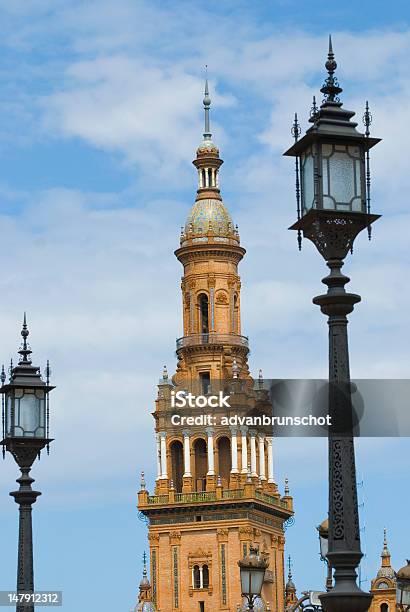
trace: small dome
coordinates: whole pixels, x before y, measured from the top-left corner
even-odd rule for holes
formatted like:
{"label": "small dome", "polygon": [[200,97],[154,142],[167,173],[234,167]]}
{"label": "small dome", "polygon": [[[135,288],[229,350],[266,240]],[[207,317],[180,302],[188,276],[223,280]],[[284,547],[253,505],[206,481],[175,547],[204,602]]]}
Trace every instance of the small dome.
{"label": "small dome", "polygon": [[140,583],[140,588],[143,589],[150,589],[150,584],[148,579],[146,575],[144,575]]}
{"label": "small dome", "polygon": [[394,569],[390,566],[382,566],[379,570],[377,574],[377,578],[383,577],[384,578],[388,578],[394,580],[395,578],[395,574]]}
{"label": "small dome", "polygon": [[210,198],[196,201],[191,210],[186,221],[185,230],[187,234],[192,230],[194,234],[207,234],[211,223],[213,231],[224,236],[228,236],[232,234],[233,230],[233,223],[229,213],[221,200]]}
{"label": "small dome", "polygon": [[286,591],[296,591],[296,588],[294,583],[291,577],[287,580],[286,587],[285,586]]}
{"label": "small dome", "polygon": [[204,155],[208,155],[210,154],[214,155],[218,157],[219,155],[219,148],[213,143],[212,139],[208,138],[210,139],[204,139],[199,146],[197,150],[197,156],[200,157]]}

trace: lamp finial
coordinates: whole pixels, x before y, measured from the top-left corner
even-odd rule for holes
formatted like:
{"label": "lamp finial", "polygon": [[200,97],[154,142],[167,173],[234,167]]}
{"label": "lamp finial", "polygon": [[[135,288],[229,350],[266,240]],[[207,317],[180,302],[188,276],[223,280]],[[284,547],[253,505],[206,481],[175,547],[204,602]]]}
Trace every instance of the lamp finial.
{"label": "lamp finial", "polygon": [[30,360],[29,356],[32,352],[28,345],[27,340],[29,333],[27,322],[26,312],[24,312],[22,329],[21,334],[23,341],[20,349],[18,352],[21,356],[20,363],[31,364],[31,360]]}
{"label": "lamp finial", "polygon": [[331,35],[329,35],[329,42],[328,57],[326,62],[325,67],[328,72],[328,77],[327,77],[323,86],[320,91],[325,95],[324,104],[329,103],[335,103],[340,104],[340,100],[338,96],[343,90],[339,85],[337,78],[334,75],[337,65],[334,54]]}

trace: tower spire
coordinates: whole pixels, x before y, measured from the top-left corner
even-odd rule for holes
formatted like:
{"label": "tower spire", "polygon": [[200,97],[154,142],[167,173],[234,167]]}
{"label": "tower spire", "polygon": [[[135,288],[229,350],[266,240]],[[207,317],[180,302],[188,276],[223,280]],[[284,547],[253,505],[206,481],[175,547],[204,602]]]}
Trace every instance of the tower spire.
{"label": "tower spire", "polygon": [[381,557],[381,566],[378,572],[377,577],[394,578],[394,571],[391,565],[391,557],[390,552],[388,546],[387,535],[387,531],[388,530],[384,529],[383,546]]}
{"label": "tower spire", "polygon": [[384,558],[390,558],[390,553],[388,548],[387,535],[387,530],[385,527],[384,531],[384,535],[383,546],[382,555],[380,555]]}
{"label": "tower spire", "polygon": [[292,572],[291,566],[292,567],[291,557],[289,554],[288,559],[288,580],[285,587],[285,596],[287,607],[293,604],[297,601],[296,592],[296,588],[293,581]]}
{"label": "tower spire", "polygon": [[205,68],[206,69],[206,73],[205,86],[203,103],[204,107],[205,123],[205,127],[203,137],[204,135],[204,140],[209,141],[212,139],[212,135],[210,131],[210,111],[211,99],[209,95],[208,74],[207,64]]}

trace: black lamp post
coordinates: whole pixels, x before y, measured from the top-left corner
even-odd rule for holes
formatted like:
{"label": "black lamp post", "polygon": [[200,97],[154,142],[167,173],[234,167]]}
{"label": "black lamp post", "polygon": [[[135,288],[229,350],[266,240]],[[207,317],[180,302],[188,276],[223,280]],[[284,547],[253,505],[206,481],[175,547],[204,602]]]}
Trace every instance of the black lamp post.
{"label": "black lamp post", "polygon": [[260,597],[266,570],[268,566],[268,562],[260,556],[257,548],[251,547],[248,555],[238,562],[240,569],[241,586],[242,596],[247,598],[248,604],[248,610],[254,610],[254,604],[256,599]]}
{"label": "black lamp post", "polygon": [[285,154],[296,158],[296,189],[298,221],[290,228],[298,231],[299,247],[301,242],[301,234],[313,242],[326,261],[331,273],[321,281],[328,287],[328,292],[313,299],[328,318],[329,332],[329,403],[332,425],[329,429],[329,533],[327,557],[334,571],[335,586],[320,597],[325,612],[363,612],[368,610],[372,596],[358,588],[356,570],[362,557],[359,526],[353,429],[353,418],[350,393],[350,379],[347,332],[347,316],[361,299],[358,295],[347,293],[344,286],[351,280],[341,273],[344,259],[353,246],[354,239],[366,227],[370,233],[370,224],[380,216],[370,214],[370,190],[369,151],[379,140],[368,136],[371,117],[367,105],[364,119],[366,130],[364,135],[356,130],[357,123],[351,121],[355,112],[344,110],[338,96],[342,91],[334,75],[337,66],[330,38],[327,65],[328,76],[321,90],[325,98],[319,109],[314,101],[310,119],[312,126],[299,141],[300,129],[296,117],[292,132],[296,142]]}
{"label": "black lamp post", "polygon": [[396,599],[399,609],[404,612],[408,612],[410,609],[410,560],[407,560],[407,565],[400,569],[396,574],[397,589],[396,590]]}
{"label": "black lamp post", "polygon": [[[36,457],[52,441],[49,437],[49,413],[48,394],[54,387],[49,385],[50,368],[47,362],[46,375],[46,382],[43,381],[38,367],[33,366],[30,357],[31,351],[27,343],[28,332],[25,314],[22,331],[23,343],[19,351],[20,357],[18,365],[10,368],[10,381],[5,385],[6,376],[3,368],[1,378],[3,384],[0,391],[3,395],[3,441],[3,458],[5,449],[12,454],[21,471],[21,476],[17,480],[20,489],[9,493],[19,505],[19,534],[17,580],[17,593],[34,593],[32,522],[32,506],[41,493],[32,489],[33,480],[29,474]],[[16,612],[34,612],[34,604],[17,605]]]}

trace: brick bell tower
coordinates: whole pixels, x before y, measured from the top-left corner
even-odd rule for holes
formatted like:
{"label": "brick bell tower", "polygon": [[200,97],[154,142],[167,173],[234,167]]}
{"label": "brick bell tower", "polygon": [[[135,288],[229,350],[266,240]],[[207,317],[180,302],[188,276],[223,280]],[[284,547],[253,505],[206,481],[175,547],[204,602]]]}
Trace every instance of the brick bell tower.
{"label": "brick bell tower", "polygon": [[[195,388],[206,396],[216,386],[230,391],[229,415],[261,414],[266,409],[268,397],[260,377],[256,384],[249,373],[247,357],[249,352],[248,338],[241,335],[239,263],[245,254],[238,231],[222,201],[219,186],[219,171],[223,162],[212,139],[209,120],[210,98],[206,81],[204,99],[205,131],[194,162],[198,172],[197,196],[181,234],[180,245],[175,254],[182,265],[183,336],[177,340],[177,370],[171,381],[165,367],[159,386],[154,414],[157,445],[157,476],[154,496],[149,494],[142,479],[138,508],[149,524],[150,568],[152,599],[158,612],[236,612],[242,608],[238,560],[248,553],[250,545],[256,545],[269,562],[258,610],[283,611],[285,606],[284,565],[285,524],[293,517],[293,502],[286,485],[283,498],[275,482],[273,458],[273,437],[263,427],[206,427],[199,425],[184,427],[172,425],[170,416],[178,410],[171,406],[171,394],[177,388]],[[193,409],[179,408],[180,415],[193,414]]]}

